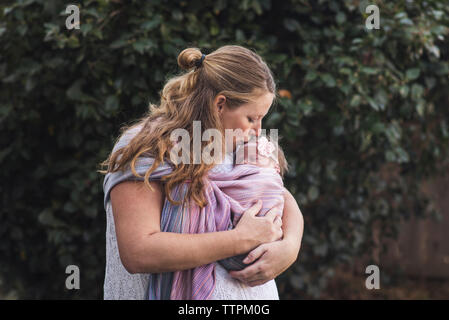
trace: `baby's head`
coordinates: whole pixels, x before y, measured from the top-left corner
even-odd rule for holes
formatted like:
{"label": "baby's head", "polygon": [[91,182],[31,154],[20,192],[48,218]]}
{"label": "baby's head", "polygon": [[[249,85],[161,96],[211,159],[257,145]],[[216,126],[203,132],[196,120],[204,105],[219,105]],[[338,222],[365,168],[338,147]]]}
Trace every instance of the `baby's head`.
{"label": "baby's head", "polygon": [[274,168],[283,177],[288,170],[288,165],[284,155],[281,149],[277,143],[268,140],[266,136],[262,136],[258,137],[255,137],[246,143],[238,145],[236,151],[236,165],[243,164],[250,164],[267,168]]}

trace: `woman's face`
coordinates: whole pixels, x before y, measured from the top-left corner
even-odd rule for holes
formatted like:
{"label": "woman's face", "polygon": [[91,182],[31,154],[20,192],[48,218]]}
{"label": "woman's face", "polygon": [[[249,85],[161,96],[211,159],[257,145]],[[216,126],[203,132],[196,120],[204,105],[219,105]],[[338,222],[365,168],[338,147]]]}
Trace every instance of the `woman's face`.
{"label": "woman's face", "polygon": [[222,95],[217,96],[215,100],[215,104],[222,120],[225,129],[242,129],[242,135],[232,138],[232,146],[230,145],[231,141],[228,141],[227,150],[235,150],[236,145],[236,141],[242,141],[247,142],[251,135],[259,136],[261,132],[261,125],[263,117],[267,114],[272,104],[274,98],[274,94],[269,92],[265,92],[252,101],[241,106],[233,110],[229,109],[226,104],[226,98]]}

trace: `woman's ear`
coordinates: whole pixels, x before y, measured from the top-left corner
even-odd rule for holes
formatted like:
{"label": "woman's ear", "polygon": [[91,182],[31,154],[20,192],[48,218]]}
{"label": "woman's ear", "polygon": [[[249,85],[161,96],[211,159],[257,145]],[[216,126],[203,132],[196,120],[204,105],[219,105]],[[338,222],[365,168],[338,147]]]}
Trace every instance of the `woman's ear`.
{"label": "woman's ear", "polygon": [[226,101],[226,97],[222,95],[220,95],[215,98],[215,103],[214,103],[216,107],[219,114],[223,111]]}

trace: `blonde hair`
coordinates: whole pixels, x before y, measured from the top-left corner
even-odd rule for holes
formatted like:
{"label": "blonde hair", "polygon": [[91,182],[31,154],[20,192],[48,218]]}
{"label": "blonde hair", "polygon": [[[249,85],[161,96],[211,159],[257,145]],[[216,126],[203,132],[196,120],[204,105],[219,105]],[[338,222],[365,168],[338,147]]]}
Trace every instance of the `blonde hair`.
{"label": "blonde hair", "polygon": [[[149,181],[149,176],[164,160],[170,158],[170,150],[173,146],[170,136],[171,132],[179,127],[189,131],[191,142],[189,146],[193,147],[193,121],[201,121],[201,132],[211,128],[216,128],[224,135],[224,129],[216,109],[213,105],[215,97],[220,94],[226,96],[226,103],[229,108],[234,109],[267,92],[273,93],[276,100],[277,92],[272,72],[260,56],[250,49],[235,45],[226,45],[206,55],[200,66],[195,67],[202,56],[202,52],[197,48],[187,48],[180,53],[177,60],[179,67],[185,71],[169,79],[160,93],[161,98],[159,106],[150,103],[148,113],[133,125],[122,127],[119,139],[129,130],[142,125],[140,130],[126,146],[111,153],[107,159],[100,164],[108,170],[98,170],[104,174],[126,169],[129,164],[134,175],[140,177],[135,169],[135,163],[140,156],[147,154],[155,158],[153,165],[145,174],[144,183],[152,190]],[[161,179],[166,196],[171,203],[180,205],[170,197],[170,191],[177,185],[190,180],[189,187],[184,201],[193,199],[202,209],[207,203],[204,194],[205,183],[203,179],[214,164],[194,164],[191,160],[189,164],[183,164],[173,165],[173,171]],[[209,142],[201,140],[201,152]],[[157,125],[152,128],[151,124],[157,119]]]}

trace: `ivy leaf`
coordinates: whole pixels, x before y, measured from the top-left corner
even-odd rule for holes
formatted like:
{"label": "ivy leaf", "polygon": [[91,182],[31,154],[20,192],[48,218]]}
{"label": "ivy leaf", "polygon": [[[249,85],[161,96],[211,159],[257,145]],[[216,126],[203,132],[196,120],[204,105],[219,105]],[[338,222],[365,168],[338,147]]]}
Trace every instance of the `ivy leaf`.
{"label": "ivy leaf", "polygon": [[411,68],[406,71],[406,78],[409,80],[414,80],[418,78],[420,74],[420,69],[418,68]]}
{"label": "ivy leaf", "polygon": [[105,110],[108,112],[113,112],[117,110],[119,106],[119,103],[117,97],[114,95],[109,95],[106,100],[105,106]]}
{"label": "ivy leaf", "polygon": [[325,83],[327,87],[334,87],[336,84],[336,82],[334,78],[331,74],[326,73],[322,75],[321,76],[321,80]]}
{"label": "ivy leaf", "polygon": [[315,186],[310,186],[307,193],[308,199],[311,201],[313,201],[317,199],[319,195],[319,191],[317,187]]}
{"label": "ivy leaf", "polygon": [[91,31],[93,27],[92,24],[86,23],[84,23],[80,25],[81,32],[83,35],[84,36]]}

